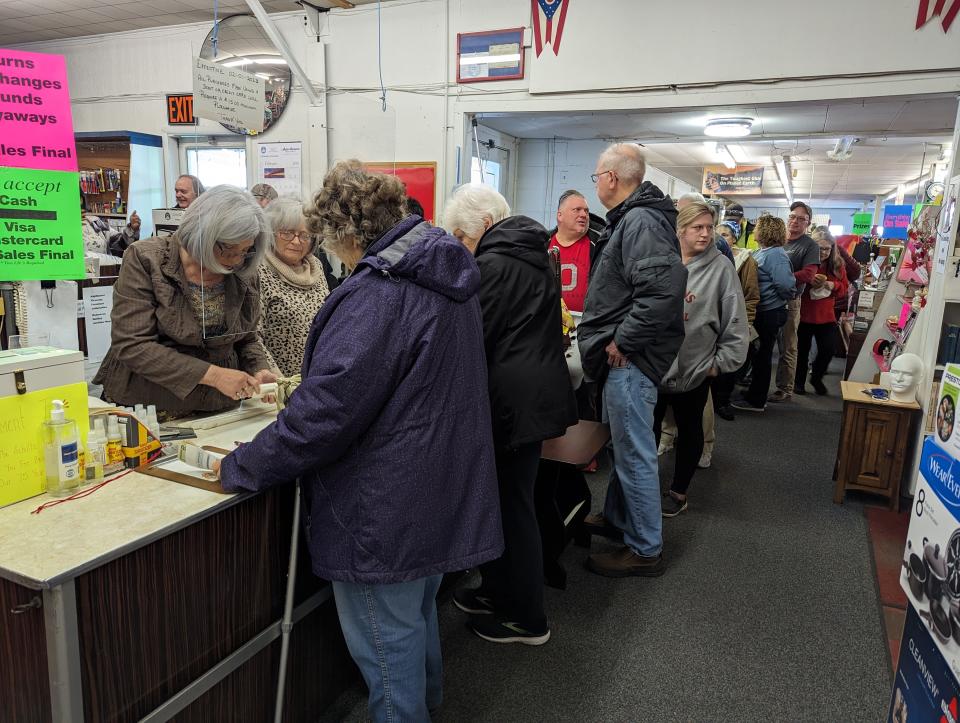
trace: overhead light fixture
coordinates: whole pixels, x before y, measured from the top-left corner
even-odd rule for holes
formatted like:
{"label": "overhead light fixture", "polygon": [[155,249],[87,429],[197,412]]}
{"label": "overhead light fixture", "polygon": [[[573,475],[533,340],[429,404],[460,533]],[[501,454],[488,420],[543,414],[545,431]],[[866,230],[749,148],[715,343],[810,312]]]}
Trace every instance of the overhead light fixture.
{"label": "overhead light fixture", "polygon": [[729,149],[725,144],[717,144],[717,154],[721,159],[724,166],[729,169],[734,169],[737,167],[737,163]]}
{"label": "overhead light fixture", "polygon": [[744,137],[750,135],[753,119],[744,117],[735,117],[733,118],[717,118],[708,121],[704,129],[704,134],[710,137],[733,138]]}
{"label": "overhead light fixture", "polygon": [[792,204],[794,200],[792,184],[791,178],[786,165],[789,161],[789,156],[781,155],[773,158],[776,171],[788,203]]}
{"label": "overhead light fixture", "polygon": [[826,153],[827,157],[835,161],[845,161],[852,155],[851,151],[852,145],[859,140],[853,136],[844,136],[837,140],[834,148]]}
{"label": "overhead light fixture", "polygon": [[235,67],[247,64],[254,62],[250,59],[245,57],[241,57],[229,61],[223,62],[221,65],[224,67]]}

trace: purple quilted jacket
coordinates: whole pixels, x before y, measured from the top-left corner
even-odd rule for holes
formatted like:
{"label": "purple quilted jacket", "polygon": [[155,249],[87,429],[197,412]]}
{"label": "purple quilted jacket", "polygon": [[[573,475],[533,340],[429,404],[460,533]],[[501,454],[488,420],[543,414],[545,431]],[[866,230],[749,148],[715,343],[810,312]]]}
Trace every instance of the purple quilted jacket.
{"label": "purple quilted jacket", "polygon": [[406,218],[371,246],[353,274],[331,294],[313,322],[306,346],[302,382],[274,423],[224,459],[221,474],[224,488],[232,491],[257,490],[301,478],[305,502],[304,521],[315,574],[326,579],[372,584],[389,584],[467,568],[500,556],[503,547],[488,398],[481,314],[477,296],[480,275],[472,255],[454,238],[414,216]]}

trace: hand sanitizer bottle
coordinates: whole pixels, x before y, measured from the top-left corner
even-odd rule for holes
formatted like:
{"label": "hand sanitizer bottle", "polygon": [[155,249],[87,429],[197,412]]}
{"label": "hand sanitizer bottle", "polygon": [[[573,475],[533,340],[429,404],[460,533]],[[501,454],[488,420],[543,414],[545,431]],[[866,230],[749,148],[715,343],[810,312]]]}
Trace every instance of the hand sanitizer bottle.
{"label": "hand sanitizer bottle", "polygon": [[50,419],[43,423],[43,435],[46,481],[46,492],[54,496],[68,496],[78,488],[81,478],[81,472],[79,466],[79,437],[76,424],[73,420],[65,418],[64,403],[60,400],[52,400]]}

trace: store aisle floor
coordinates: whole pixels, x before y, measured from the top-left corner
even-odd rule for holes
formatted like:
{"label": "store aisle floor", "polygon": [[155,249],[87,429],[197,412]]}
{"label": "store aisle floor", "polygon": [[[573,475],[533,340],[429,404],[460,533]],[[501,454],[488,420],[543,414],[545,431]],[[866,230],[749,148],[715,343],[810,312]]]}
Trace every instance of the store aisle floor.
{"label": "store aisle floor", "polygon": [[[878,721],[885,715],[892,679],[862,502],[850,499],[842,506],[832,504],[832,470],[840,424],[839,359],[827,379],[830,397],[795,397],[793,404],[769,405],[764,415],[739,414],[735,422],[717,421],[718,441],[712,469],[699,471],[691,487],[689,511],[663,523],[669,570],[659,579],[607,580],[583,569],[586,550],[570,546],[562,557],[570,576],[566,592],[547,588],[546,603],[554,637],[542,648],[486,643],[464,628],[465,617],[448,600],[440,606],[445,670],[445,703],[437,721],[845,721]],[[358,688],[342,697],[324,720],[366,721],[364,693]],[[595,509],[601,507],[606,476],[590,475]],[[672,467],[672,455],[661,457],[663,483]],[[594,551],[606,546],[595,538]]]}

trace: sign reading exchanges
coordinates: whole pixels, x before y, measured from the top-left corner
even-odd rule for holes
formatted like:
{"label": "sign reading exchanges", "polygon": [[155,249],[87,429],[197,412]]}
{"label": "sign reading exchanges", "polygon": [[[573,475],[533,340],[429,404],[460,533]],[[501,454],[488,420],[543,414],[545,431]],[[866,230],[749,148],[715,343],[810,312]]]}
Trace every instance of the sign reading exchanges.
{"label": "sign reading exchanges", "polygon": [[68,171],[78,171],[64,56],[0,49],[0,166]]}
{"label": "sign reading exchanges", "polygon": [[214,120],[223,124],[259,133],[263,131],[265,111],[265,83],[264,79],[238,69],[225,67],[198,57],[195,61],[193,83],[193,113],[196,117]]}
{"label": "sign reading exchanges", "polygon": [[703,170],[702,193],[708,194],[747,195],[758,195],[762,193],[763,166],[738,166],[734,169],[728,169],[724,166],[705,166]]}
{"label": "sign reading exchanges", "polygon": [[0,281],[80,279],[85,277],[81,216],[79,201],[79,174],[74,172],[22,169],[0,167]]}

